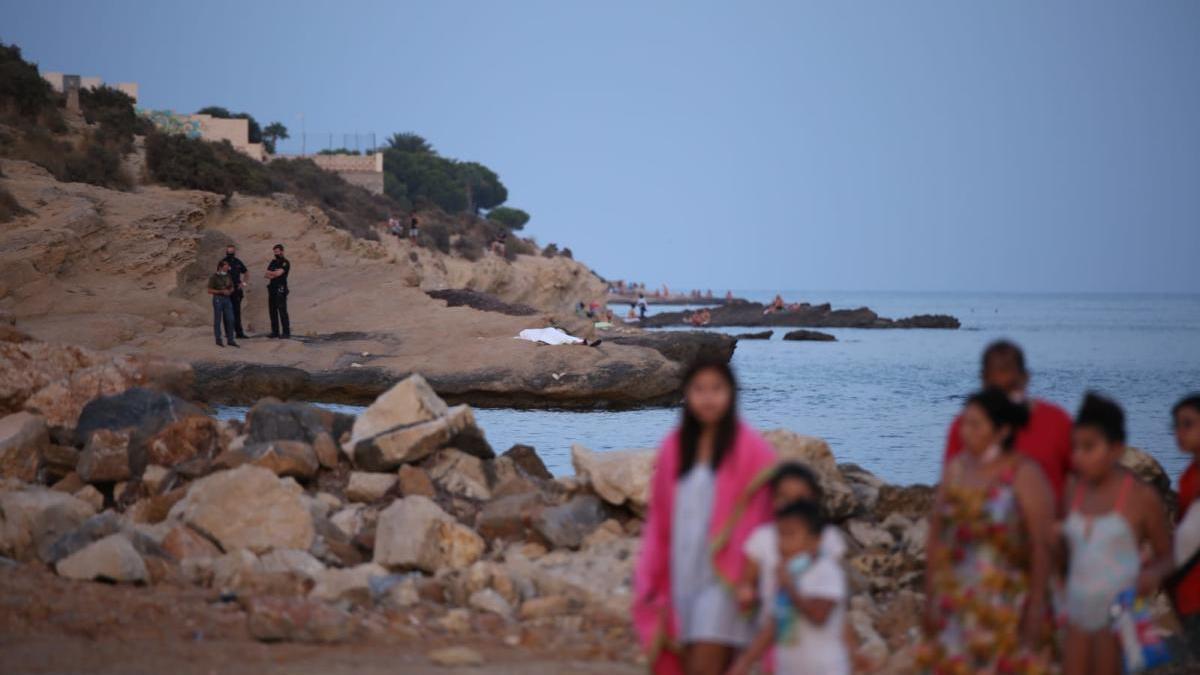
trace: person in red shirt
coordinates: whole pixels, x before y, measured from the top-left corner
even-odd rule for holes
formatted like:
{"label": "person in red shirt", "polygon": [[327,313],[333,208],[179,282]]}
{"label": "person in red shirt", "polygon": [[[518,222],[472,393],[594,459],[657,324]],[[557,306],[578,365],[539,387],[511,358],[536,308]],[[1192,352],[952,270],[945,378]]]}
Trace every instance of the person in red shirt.
{"label": "person in red shirt", "polygon": [[[1183,452],[1190,454],[1194,457],[1180,477],[1177,517],[1181,522],[1193,507],[1200,494],[1200,393],[1195,393],[1180,401],[1173,407],[1172,414],[1177,444]],[[1180,570],[1184,575],[1177,579],[1173,589],[1173,599],[1183,627],[1185,636],[1194,656],[1200,657],[1200,565],[1193,564],[1189,570]],[[1176,562],[1185,566],[1195,555],[1195,541],[1185,542],[1181,536],[1176,537]],[[1181,527],[1179,534],[1189,528]]]}
{"label": "person in red shirt", "polygon": [[[1059,406],[1043,400],[1027,398],[1026,390],[1029,380],[1023,350],[1013,342],[1001,340],[988,345],[983,354],[981,375],[984,388],[998,388],[1006,392],[1012,400],[1025,403],[1029,412],[1029,421],[1016,435],[1013,446],[1017,451],[1034,460],[1041,468],[1054,491],[1056,504],[1060,504],[1067,475],[1070,470],[1073,422],[1069,414]],[[946,464],[964,449],[960,434],[961,414],[951,424],[947,437],[944,459]]]}

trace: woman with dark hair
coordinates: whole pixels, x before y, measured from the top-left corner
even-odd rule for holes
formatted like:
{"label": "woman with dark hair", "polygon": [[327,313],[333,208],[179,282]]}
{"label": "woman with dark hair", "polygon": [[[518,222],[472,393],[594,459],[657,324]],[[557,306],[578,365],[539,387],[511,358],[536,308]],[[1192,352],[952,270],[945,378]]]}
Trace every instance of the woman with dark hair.
{"label": "woman with dark hair", "polygon": [[1015,436],[1028,419],[1028,409],[1012,401],[1001,389],[989,389],[968,397],[959,427],[964,450],[946,465],[931,515],[927,546],[925,640],[918,654],[918,664],[930,673],[988,672],[1037,673],[1052,672],[1053,625],[1048,602],[1051,540],[1055,516],[1052,490],[1037,463],[1012,450]]}
{"label": "woman with dark hair", "polygon": [[768,443],[737,417],[736,382],[730,367],[724,362],[706,361],[694,365],[684,378],[684,402],[681,425],[662,444],[651,485],[649,506],[635,577],[634,621],[655,673],[720,674],[727,670],[736,650],[746,646],[754,636],[750,619],[740,615],[733,588],[745,565],[744,545],[752,530],[771,519],[770,497],[767,488],[776,457]]}

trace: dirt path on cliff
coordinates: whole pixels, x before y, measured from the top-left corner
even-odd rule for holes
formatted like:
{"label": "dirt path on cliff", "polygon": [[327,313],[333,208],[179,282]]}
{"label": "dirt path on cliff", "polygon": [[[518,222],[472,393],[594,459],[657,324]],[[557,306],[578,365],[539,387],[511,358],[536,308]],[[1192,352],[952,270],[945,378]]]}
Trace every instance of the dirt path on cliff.
{"label": "dirt path on cliff", "polygon": [[[459,673],[494,673],[502,675],[616,674],[645,672],[633,662],[627,635],[622,644],[606,644],[580,636],[563,640],[563,635],[533,634],[523,636],[524,645],[508,646],[501,641],[502,630],[487,634],[447,635],[416,623],[413,616],[370,617],[368,635],[346,644],[320,645],[257,642],[247,634],[245,615],[236,604],[216,602],[211,593],[195,588],[158,585],[151,588],[69,581],[29,565],[0,566],[0,672],[14,675],[60,673],[232,674],[285,673],[302,675],[400,673],[423,675]],[[434,649],[460,645],[472,647],[484,657],[484,666],[449,668],[432,664],[426,655]],[[613,660],[612,653],[621,651],[624,658]]]}

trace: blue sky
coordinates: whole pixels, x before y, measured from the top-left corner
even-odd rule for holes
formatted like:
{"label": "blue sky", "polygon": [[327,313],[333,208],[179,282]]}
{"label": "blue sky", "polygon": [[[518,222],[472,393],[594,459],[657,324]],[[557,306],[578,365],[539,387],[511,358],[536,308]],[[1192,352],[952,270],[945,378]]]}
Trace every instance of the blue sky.
{"label": "blue sky", "polygon": [[483,162],[498,171],[510,191],[510,203],[534,214],[528,229],[540,242],[566,245],[603,275],[682,287],[919,290],[1115,291],[1200,291],[1200,2],[1054,2],[427,2],[84,2],[0,0],[0,40],[17,43],[42,68],[140,82],[143,105],[187,111],[215,103],[299,130],[301,112],[309,131],[420,132],[444,155]]}

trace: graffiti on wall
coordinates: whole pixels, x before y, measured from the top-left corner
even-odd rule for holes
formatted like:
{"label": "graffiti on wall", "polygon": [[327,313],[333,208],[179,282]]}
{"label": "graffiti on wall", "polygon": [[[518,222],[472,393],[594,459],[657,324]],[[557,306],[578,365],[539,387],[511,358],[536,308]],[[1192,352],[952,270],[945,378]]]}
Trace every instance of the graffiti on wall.
{"label": "graffiti on wall", "polygon": [[199,139],[202,135],[200,121],[191,115],[179,114],[169,110],[153,110],[138,108],[137,113],[149,120],[160,130],[166,133],[181,134],[191,138]]}

